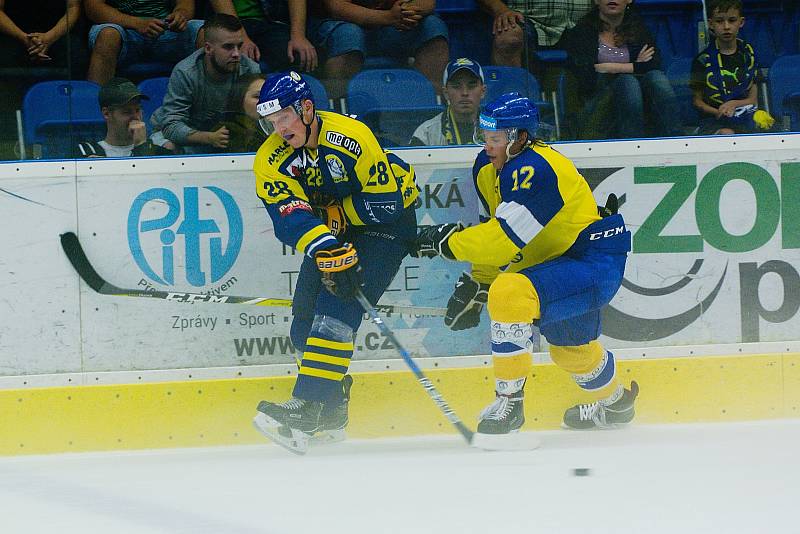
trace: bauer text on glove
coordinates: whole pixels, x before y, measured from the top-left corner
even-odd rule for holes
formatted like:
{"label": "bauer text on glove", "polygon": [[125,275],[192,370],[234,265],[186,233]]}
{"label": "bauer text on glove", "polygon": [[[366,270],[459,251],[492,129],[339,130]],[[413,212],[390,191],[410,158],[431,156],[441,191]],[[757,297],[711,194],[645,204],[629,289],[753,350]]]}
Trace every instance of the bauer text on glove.
{"label": "bauer text on glove", "polygon": [[352,244],[346,243],[339,247],[317,251],[315,259],[318,268],[322,274],[322,282],[328,291],[341,298],[353,298],[355,294],[363,285],[361,267],[358,263],[358,255]]}

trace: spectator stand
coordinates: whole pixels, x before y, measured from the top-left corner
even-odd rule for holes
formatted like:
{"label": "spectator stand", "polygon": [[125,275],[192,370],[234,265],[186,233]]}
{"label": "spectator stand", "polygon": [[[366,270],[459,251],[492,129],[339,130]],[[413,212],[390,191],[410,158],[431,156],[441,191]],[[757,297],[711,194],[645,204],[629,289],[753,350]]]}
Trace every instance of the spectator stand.
{"label": "spectator stand", "polygon": [[408,142],[417,126],[443,109],[438,102],[434,87],[425,76],[414,69],[376,69],[361,71],[349,81],[345,112],[353,114],[370,127],[383,146],[407,146]]}
{"label": "spectator stand", "polygon": [[19,129],[22,133],[20,143],[22,159],[54,159],[71,157],[74,144],[85,138],[101,138],[105,133],[105,122],[99,108],[98,100],[99,86],[93,82],[81,81],[56,80],[36,83],[28,89],[23,99]]}

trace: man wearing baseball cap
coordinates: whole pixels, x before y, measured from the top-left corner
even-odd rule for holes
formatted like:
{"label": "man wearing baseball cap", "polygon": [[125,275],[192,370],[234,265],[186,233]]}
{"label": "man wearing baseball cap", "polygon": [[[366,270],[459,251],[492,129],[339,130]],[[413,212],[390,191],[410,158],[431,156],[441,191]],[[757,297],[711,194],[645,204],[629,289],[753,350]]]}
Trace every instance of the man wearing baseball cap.
{"label": "man wearing baseball cap", "polygon": [[423,123],[416,129],[410,142],[411,146],[439,146],[469,144],[473,143],[473,136],[482,98],[485,96],[486,90],[483,71],[479,63],[468,58],[458,58],[447,64],[443,76],[443,93],[447,106],[443,112]]}
{"label": "man wearing baseball cap", "polygon": [[146,126],[142,119],[141,99],[148,100],[132,82],[124,78],[113,78],[99,90],[98,100],[100,108],[106,123],[107,131],[106,137],[99,141],[83,141],[77,145],[75,156],[80,158],[87,157],[123,157],[161,155],[171,153],[162,148],[154,145],[147,139]]}

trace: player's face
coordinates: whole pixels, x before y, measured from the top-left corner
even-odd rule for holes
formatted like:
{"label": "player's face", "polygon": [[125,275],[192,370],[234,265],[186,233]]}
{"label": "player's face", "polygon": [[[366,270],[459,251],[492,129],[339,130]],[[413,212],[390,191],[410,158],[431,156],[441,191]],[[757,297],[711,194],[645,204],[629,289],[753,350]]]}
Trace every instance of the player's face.
{"label": "player's face", "polygon": [[483,146],[490,161],[497,170],[501,169],[507,160],[506,148],[509,142],[508,135],[506,130],[481,130],[483,138]]}
{"label": "player's face", "polygon": [[479,78],[466,69],[463,69],[456,72],[447,82],[444,89],[445,95],[454,113],[461,116],[473,118],[477,116],[480,107],[480,103],[485,93],[485,87]]}
{"label": "player's face", "polygon": [[244,33],[242,29],[234,32],[218,29],[208,36],[205,45],[205,51],[209,58],[213,68],[220,74],[226,74],[235,72],[238,69],[241,58],[241,48],[243,45]]}
{"label": "player's face", "polygon": [[608,16],[618,16],[623,15],[627,7],[631,2],[633,0],[595,0],[595,3],[598,7],[601,14]]}
{"label": "player's face", "polygon": [[709,20],[709,25],[712,30],[719,41],[727,43],[731,43],[735,41],[740,30],[744,24],[744,18],[737,9],[731,8],[724,12],[715,9],[713,15]]}
{"label": "player's face", "polygon": [[260,79],[252,81],[245,93],[242,104],[243,110],[246,115],[256,121],[257,121],[261,118],[256,109],[259,99],[261,89],[264,84],[264,80]]}
{"label": "player's face", "polygon": [[282,138],[291,146],[296,149],[300,148],[305,145],[306,128],[302,121],[293,108],[287,107],[277,112],[267,116],[266,119],[272,125],[272,131],[276,132]]}

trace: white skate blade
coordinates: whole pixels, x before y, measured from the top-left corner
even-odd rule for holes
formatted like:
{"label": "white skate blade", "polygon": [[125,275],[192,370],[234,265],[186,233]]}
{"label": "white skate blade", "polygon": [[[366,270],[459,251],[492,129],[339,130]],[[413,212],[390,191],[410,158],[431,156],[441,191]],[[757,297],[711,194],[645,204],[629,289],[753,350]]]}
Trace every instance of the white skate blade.
{"label": "white skate blade", "polygon": [[541,441],[534,433],[526,432],[514,432],[507,434],[485,434],[476,432],[473,436],[470,444],[474,447],[490,451],[520,451],[537,449],[541,445]]}
{"label": "white skate blade", "polygon": [[295,429],[291,429],[291,437],[284,436],[279,433],[280,426],[273,425],[274,420],[262,413],[258,413],[253,420],[253,425],[256,430],[268,439],[274,443],[297,455],[305,455],[308,449],[310,438],[308,435]]}
{"label": "white skate blade", "polygon": [[309,441],[309,446],[313,447],[341,442],[346,439],[346,434],[343,428],[338,430],[324,430],[317,433],[312,436]]}

